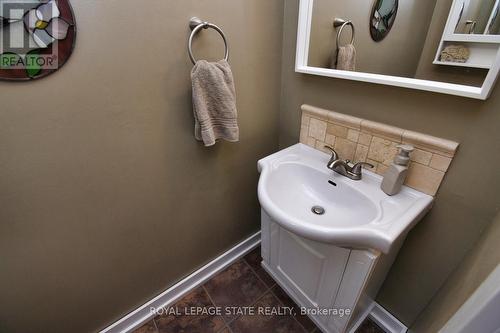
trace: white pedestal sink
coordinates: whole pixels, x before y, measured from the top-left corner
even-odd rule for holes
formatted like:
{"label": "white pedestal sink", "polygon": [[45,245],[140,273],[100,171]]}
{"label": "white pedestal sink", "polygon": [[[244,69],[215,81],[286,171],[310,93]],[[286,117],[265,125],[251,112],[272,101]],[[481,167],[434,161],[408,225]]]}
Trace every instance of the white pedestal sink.
{"label": "white pedestal sink", "polygon": [[407,233],[432,206],[433,197],[406,187],[397,195],[389,197],[379,189],[382,177],[365,170],[361,181],[354,181],[333,172],[326,167],[330,156],[300,143],[258,161],[258,167],[261,174],[258,187],[258,195],[262,210],[262,265],[304,310],[309,309],[308,315],[325,332],[346,332],[362,317],[373,301]]}

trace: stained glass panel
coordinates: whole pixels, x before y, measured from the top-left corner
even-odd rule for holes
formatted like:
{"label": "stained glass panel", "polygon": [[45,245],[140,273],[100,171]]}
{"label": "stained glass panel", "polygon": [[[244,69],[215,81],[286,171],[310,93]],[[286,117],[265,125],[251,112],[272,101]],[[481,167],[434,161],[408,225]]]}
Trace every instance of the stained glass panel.
{"label": "stained glass panel", "polygon": [[11,80],[29,80],[44,77],[56,71],[64,65],[69,58],[73,50],[76,38],[76,24],[74,16],[69,0],[0,0],[0,79]]}

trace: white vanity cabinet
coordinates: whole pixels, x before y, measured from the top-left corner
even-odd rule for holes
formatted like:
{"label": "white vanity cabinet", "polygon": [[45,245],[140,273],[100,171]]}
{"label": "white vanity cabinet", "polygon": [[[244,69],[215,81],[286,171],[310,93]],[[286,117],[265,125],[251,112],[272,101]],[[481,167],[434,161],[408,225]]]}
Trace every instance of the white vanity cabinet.
{"label": "white vanity cabinet", "polygon": [[379,253],[366,250],[352,250],[310,240],[296,235],[288,231],[276,223],[262,209],[261,229],[263,266],[267,271],[300,307],[310,310],[309,317],[325,332],[347,332],[354,323],[364,315],[376,294],[395,256],[387,256]]}
{"label": "white vanity cabinet", "polygon": [[260,160],[258,166],[261,173],[258,188],[259,201],[261,205],[261,231],[263,266],[287,293],[302,307],[310,311],[306,314],[326,333],[341,333],[350,331],[370,309],[381,285],[408,232],[431,207],[434,198],[405,186],[397,196],[387,196],[380,188],[382,177],[366,171],[361,180],[355,181],[343,176],[334,174],[325,166],[329,159],[328,155],[300,143]]}

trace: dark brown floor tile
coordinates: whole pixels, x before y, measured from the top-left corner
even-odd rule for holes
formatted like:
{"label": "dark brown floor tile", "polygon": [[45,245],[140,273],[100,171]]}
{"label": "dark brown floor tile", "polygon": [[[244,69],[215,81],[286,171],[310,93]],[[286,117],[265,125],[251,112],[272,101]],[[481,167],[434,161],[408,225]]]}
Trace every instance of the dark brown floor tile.
{"label": "dark brown floor tile", "polygon": [[360,326],[356,331],[356,333],[385,333],[385,331],[381,328],[373,321],[369,318],[366,318]]}
{"label": "dark brown floor tile", "polygon": [[157,330],[153,319],[139,328],[133,331],[133,333],[157,333]]}
{"label": "dark brown floor tile", "polygon": [[194,307],[207,309],[213,306],[207,294],[203,288],[199,287],[187,295],[175,304],[173,308],[177,309],[180,314],[164,314],[155,318],[155,320],[159,333],[212,333],[219,332],[225,325],[222,317],[214,315],[206,314],[195,315],[188,313],[186,314],[185,309]]}
{"label": "dark brown floor tile", "polygon": [[262,259],[261,254],[261,250],[260,246],[253,250],[244,257],[245,261],[250,265],[255,272],[268,287],[271,287],[275,285],[275,282],[271,276],[262,268],[261,263]]}
{"label": "dark brown floor tile", "polygon": [[305,328],[307,332],[311,332],[316,329],[316,325],[311,321],[307,315],[302,315],[300,312],[300,308],[288,295],[282,288],[277,285],[271,289],[280,302],[285,306],[294,308],[295,316],[296,320]]}
{"label": "dark brown floor tile", "polygon": [[255,312],[256,311],[255,315],[248,315],[242,316],[233,321],[230,325],[231,330],[235,333],[303,333],[305,332],[302,326],[290,315],[266,315],[262,313],[259,313],[259,308],[272,308],[277,309],[283,307],[271,291],[269,291],[260,299],[254,304]]}
{"label": "dark brown floor tile", "polygon": [[249,306],[267,291],[266,287],[243,260],[239,260],[222,272],[217,275],[205,284],[205,287],[214,304],[223,308],[223,314],[227,321],[235,317],[231,315],[226,315],[226,311],[230,307],[245,306]]}

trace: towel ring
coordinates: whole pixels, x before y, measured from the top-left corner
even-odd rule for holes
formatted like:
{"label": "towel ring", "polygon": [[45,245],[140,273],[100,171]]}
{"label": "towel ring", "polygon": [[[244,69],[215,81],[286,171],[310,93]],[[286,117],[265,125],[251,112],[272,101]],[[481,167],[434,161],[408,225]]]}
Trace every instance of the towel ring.
{"label": "towel ring", "polygon": [[337,33],[337,39],[336,37],[337,46],[337,50],[340,46],[340,38],[344,28],[349,25],[351,27],[352,31],[351,39],[350,44],[354,44],[355,38],[355,29],[354,25],[351,20],[346,20],[338,18],[335,18],[335,19],[333,24],[335,28],[341,27],[340,28]]}
{"label": "towel ring", "polygon": [[193,39],[196,34],[202,29],[206,29],[211,28],[217,31],[221,36],[224,42],[225,46],[225,51],[224,60],[228,61],[229,57],[229,48],[226,36],[225,35],[221,28],[214,24],[207,22],[205,22],[200,19],[196,17],[192,17],[190,21],[189,25],[192,31],[192,32],[189,38],[188,47],[188,53],[192,63],[196,65],[196,60],[193,54],[192,45]]}

